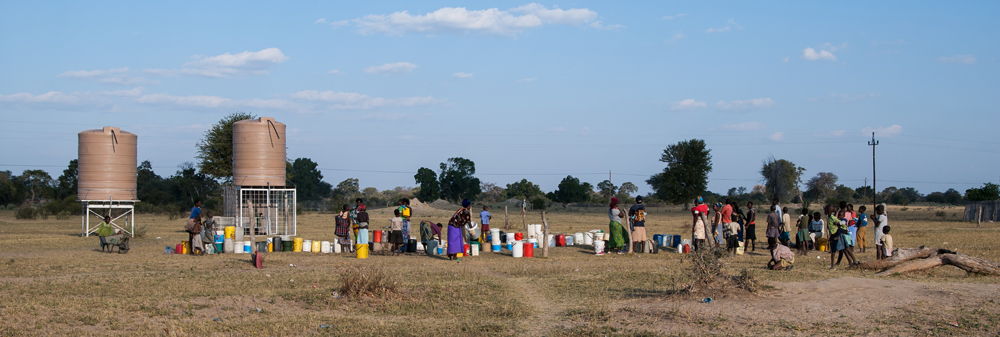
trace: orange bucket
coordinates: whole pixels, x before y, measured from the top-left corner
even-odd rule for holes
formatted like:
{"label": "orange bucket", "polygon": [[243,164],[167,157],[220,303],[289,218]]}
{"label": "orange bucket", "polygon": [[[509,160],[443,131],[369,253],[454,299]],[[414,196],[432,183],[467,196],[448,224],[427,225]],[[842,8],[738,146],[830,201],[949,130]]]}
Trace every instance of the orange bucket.
{"label": "orange bucket", "polygon": [[523,257],[528,258],[534,257],[533,256],[533,249],[534,251],[533,245],[529,244],[525,244],[524,246],[523,244]]}
{"label": "orange bucket", "polygon": [[374,235],[373,243],[374,242],[382,242],[382,231],[373,231]]}

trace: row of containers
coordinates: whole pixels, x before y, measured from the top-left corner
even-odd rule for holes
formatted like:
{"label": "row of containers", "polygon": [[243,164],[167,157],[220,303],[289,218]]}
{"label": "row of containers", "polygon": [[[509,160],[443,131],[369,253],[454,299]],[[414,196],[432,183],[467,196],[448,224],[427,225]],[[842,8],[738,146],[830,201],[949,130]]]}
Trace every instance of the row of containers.
{"label": "row of containers", "polygon": [[[214,236],[214,245],[205,245],[209,247],[207,253],[252,253],[255,243],[259,252],[283,252],[343,253],[351,251],[348,243],[343,243],[338,240],[329,241],[309,240],[303,238],[287,236],[268,237],[265,241],[255,242],[247,240],[242,231],[238,231],[234,226],[228,226],[222,231],[217,231]],[[484,237],[490,246],[491,251],[499,253],[505,249],[511,252],[513,257],[533,257],[533,249],[539,248],[538,241],[544,234],[541,224],[528,225],[528,233],[506,233],[494,228]],[[558,247],[580,245],[593,246],[595,254],[600,255],[606,253],[606,242],[611,235],[600,230],[593,230],[588,232],[580,232],[572,234],[549,234],[547,240],[549,247]],[[354,250],[360,258],[366,258],[370,251],[390,250],[388,241],[389,231],[377,230],[371,232],[369,243],[355,245]],[[447,250],[447,240],[430,240],[426,247],[415,239],[408,239],[406,244],[400,246],[400,252],[417,253],[425,252],[431,255],[443,255]],[[653,234],[652,245],[675,248],[678,253],[690,253],[692,243],[687,239],[681,239],[681,235]],[[485,251],[486,247],[477,241],[473,241],[463,246],[464,255],[478,256],[480,251]],[[177,246],[177,251],[186,253],[190,250],[185,243]],[[659,247],[645,247],[650,251]]]}

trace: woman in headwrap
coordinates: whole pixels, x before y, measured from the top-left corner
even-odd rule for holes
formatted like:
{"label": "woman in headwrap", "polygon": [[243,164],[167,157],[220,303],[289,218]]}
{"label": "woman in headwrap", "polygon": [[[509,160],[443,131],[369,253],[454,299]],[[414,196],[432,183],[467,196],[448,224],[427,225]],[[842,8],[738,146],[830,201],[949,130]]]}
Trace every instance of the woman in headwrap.
{"label": "woman in headwrap", "polygon": [[705,248],[706,233],[712,229],[710,228],[706,228],[707,216],[708,210],[707,205],[704,204],[703,200],[700,196],[695,199],[696,205],[691,211],[692,212],[693,220],[692,224],[694,244],[695,249]]}
{"label": "woman in headwrap", "polygon": [[441,231],[441,227],[440,225],[430,221],[425,220],[420,223],[420,235],[422,244],[426,247],[429,240],[434,240],[434,236],[438,236],[440,238]]}
{"label": "woman in headwrap", "polygon": [[609,250],[618,252],[620,255],[622,252],[622,248],[624,248],[626,243],[624,229],[621,222],[621,218],[624,213],[618,206],[619,200],[616,198],[612,198],[609,207],[609,220],[610,218],[609,231],[611,234],[611,238],[609,242]]}
{"label": "woman in headwrap", "polygon": [[448,240],[447,241],[447,253],[450,260],[456,259],[462,261],[456,255],[464,252],[463,227],[471,222],[470,208],[471,202],[467,199],[462,201],[462,208],[455,213],[449,221],[449,227],[447,231]]}

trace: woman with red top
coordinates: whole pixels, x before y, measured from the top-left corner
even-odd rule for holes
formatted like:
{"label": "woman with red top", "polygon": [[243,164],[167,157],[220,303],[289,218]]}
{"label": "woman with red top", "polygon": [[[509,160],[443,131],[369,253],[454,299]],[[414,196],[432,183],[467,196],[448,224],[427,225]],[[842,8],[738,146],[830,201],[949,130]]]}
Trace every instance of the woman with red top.
{"label": "woman with red top", "polygon": [[703,248],[707,233],[707,218],[708,210],[707,205],[705,205],[703,200],[700,196],[695,200],[696,206],[692,208],[693,224],[692,226],[693,230],[693,241],[695,250]]}

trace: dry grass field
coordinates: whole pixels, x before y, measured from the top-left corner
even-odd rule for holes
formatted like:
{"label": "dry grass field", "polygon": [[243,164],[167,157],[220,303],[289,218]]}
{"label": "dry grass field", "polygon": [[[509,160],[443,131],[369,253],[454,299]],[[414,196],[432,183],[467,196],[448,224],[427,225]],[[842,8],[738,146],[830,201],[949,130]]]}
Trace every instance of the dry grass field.
{"label": "dry grass field", "polygon": [[[590,245],[550,248],[550,257],[513,259],[508,251],[464,258],[461,263],[423,255],[358,259],[347,254],[267,253],[264,269],[253,269],[245,253],[204,256],[164,255],[164,248],[186,240],[182,220],[168,220],[167,216],[139,215],[136,224],[149,226],[147,237],[134,240],[129,254],[101,254],[96,237],[80,238],[80,219],[16,221],[11,211],[2,211],[0,221],[0,335],[239,335],[243,336],[312,335],[417,336],[492,335],[871,335],[996,335],[1000,332],[999,277],[971,276],[952,266],[914,274],[878,277],[872,272],[845,268],[828,269],[829,255],[816,253],[798,257],[792,271],[764,270],[768,258],[761,243],[758,252],[725,259],[727,272],[735,274],[747,269],[767,286],[756,294],[732,292],[675,293],[691,274],[691,262],[682,254],[661,250],[659,254],[593,255]],[[936,246],[955,250],[1000,262],[1000,251],[996,247],[1000,226],[991,222],[978,229],[975,224],[941,220],[960,210],[913,206],[889,208],[890,220],[897,247]],[[378,267],[387,272],[400,291],[384,298],[351,298],[337,295],[343,272],[364,267]],[[554,210],[547,216],[553,231],[569,233],[608,228],[605,213]],[[688,213],[673,208],[654,211],[648,217],[648,236],[656,233],[685,234]],[[299,236],[314,240],[333,240],[333,214],[306,213],[298,217]],[[413,225],[423,219],[444,223],[454,210],[438,210],[417,207]],[[388,215],[383,210],[372,213],[374,226],[388,225]],[[494,210],[494,228],[503,224],[503,210]],[[521,223],[520,214],[511,214],[510,224],[517,228]],[[540,223],[539,213],[531,212],[527,223]],[[872,251],[859,255],[862,260],[873,259]],[[701,303],[704,297],[714,297],[713,303]]]}

